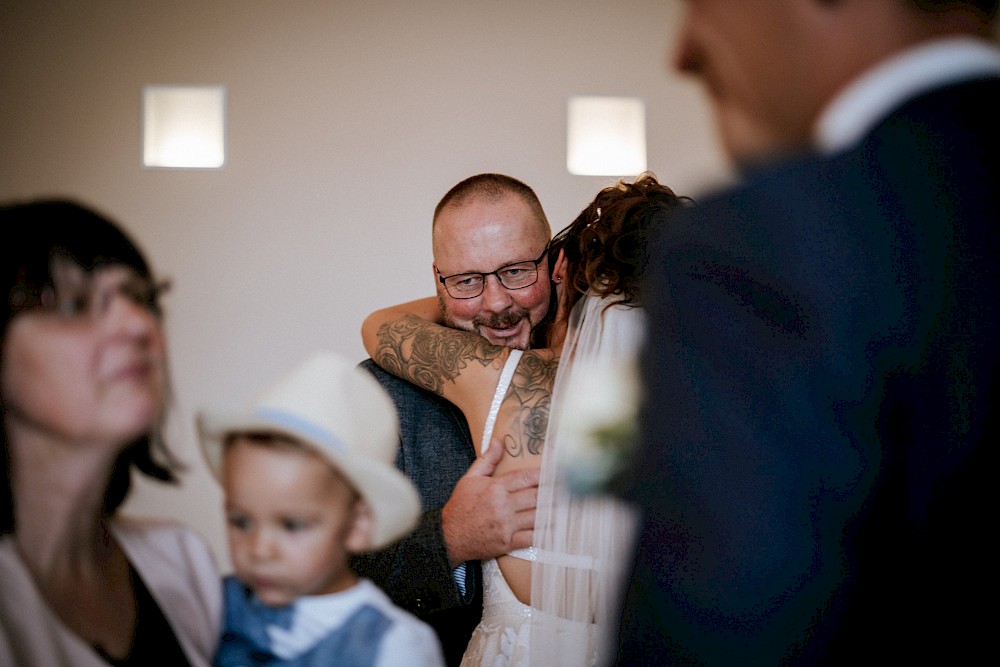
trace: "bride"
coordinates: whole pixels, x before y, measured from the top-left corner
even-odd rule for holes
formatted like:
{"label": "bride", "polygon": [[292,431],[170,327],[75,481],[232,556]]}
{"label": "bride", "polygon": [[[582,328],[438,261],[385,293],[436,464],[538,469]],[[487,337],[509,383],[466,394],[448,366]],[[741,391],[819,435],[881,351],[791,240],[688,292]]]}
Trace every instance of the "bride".
{"label": "bride", "polygon": [[600,192],[575,221],[551,240],[548,251],[558,308],[544,348],[525,351],[496,346],[476,334],[442,326],[436,297],[423,299],[376,311],[363,322],[362,337],[368,353],[384,370],[441,395],[462,410],[473,433],[483,433],[477,445],[480,456],[489,446],[503,446],[504,452],[495,474],[524,467],[542,467],[533,547],[483,562],[484,612],[462,661],[463,666],[594,665],[608,658],[607,633],[618,625],[611,615],[617,607],[618,581],[631,545],[631,516],[626,508],[608,497],[576,498],[565,490],[560,472],[572,447],[570,413],[563,407],[568,386],[580,387],[617,365],[631,362],[645,329],[638,303],[641,275],[645,265],[647,238],[666,211],[683,206],[685,201],[647,173],[632,183],[621,182]]}

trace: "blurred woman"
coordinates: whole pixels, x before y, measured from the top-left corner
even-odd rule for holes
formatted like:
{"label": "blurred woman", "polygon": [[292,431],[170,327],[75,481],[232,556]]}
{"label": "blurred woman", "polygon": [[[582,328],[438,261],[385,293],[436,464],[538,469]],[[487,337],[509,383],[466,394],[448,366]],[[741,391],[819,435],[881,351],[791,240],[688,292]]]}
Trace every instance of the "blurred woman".
{"label": "blurred woman", "polygon": [[142,254],[121,230],[105,218],[74,203],[54,201],[0,206],[0,297],[3,301],[0,334],[0,466],[4,477],[0,500],[0,665],[89,666],[168,664],[208,665],[217,637],[221,612],[217,572],[207,547],[192,531],[169,523],[125,519],[116,512],[128,493],[132,471],[165,481],[174,481],[177,464],[159,440],[167,390],[165,347],[158,297],[161,289]]}

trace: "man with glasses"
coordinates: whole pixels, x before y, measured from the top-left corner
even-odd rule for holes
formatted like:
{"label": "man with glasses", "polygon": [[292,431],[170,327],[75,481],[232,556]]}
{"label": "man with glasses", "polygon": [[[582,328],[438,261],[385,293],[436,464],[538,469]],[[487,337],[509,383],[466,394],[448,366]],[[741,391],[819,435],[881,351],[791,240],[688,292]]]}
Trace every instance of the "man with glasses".
{"label": "man with glasses", "polygon": [[[482,460],[476,461],[474,445],[462,413],[441,398],[383,372],[369,358],[364,363],[395,400],[400,420],[401,439],[397,465],[417,485],[425,511],[415,532],[387,550],[355,559],[355,569],[381,586],[396,603],[432,625],[439,635],[448,665],[457,665],[481,614],[482,597],[479,561],[531,545],[538,471],[522,470],[495,477],[490,476],[503,448],[494,446]],[[436,207],[433,220],[434,277],[443,319],[451,327],[477,333],[493,344],[527,349],[544,328],[549,313],[552,293],[547,249],[551,231],[540,203],[531,188],[512,177],[496,174],[479,174],[454,185]]]}
{"label": "man with glasses", "polygon": [[456,328],[476,332],[494,344],[528,349],[532,331],[543,321],[549,309],[550,286],[546,253],[550,230],[537,198],[506,184],[492,175],[481,175],[460,183],[439,204],[434,214],[433,245],[438,296],[445,322]]}

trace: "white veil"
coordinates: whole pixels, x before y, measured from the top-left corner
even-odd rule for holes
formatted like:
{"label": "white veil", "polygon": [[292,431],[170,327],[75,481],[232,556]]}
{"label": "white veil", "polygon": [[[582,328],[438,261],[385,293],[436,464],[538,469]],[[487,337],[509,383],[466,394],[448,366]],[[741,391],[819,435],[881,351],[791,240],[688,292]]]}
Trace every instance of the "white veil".
{"label": "white veil", "polygon": [[601,388],[605,379],[626,364],[632,368],[645,331],[643,310],[616,305],[619,297],[600,298],[586,295],[574,306],[555,384],[542,462],[534,536],[537,558],[532,564],[531,601],[536,610],[531,624],[530,665],[604,665],[610,660],[612,635],[617,629],[618,598],[631,554],[636,521],[632,510],[624,502],[607,495],[574,496],[566,487],[565,471],[580,450],[579,407],[567,404],[567,393],[579,395],[580,388]]}

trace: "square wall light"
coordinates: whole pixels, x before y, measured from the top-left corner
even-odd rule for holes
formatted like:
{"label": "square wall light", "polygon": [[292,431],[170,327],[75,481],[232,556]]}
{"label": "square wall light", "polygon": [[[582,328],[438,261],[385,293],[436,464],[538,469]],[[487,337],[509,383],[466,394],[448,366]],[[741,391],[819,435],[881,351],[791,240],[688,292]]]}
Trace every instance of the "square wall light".
{"label": "square wall light", "polygon": [[195,86],[149,85],[143,88],[143,163],[145,167],[221,169],[225,162],[225,129],[226,91],[224,86]]}
{"label": "square wall light", "polygon": [[568,101],[567,169],[570,173],[580,175],[623,176],[637,175],[647,169],[645,126],[645,106],[640,98],[596,96],[573,96]]}

